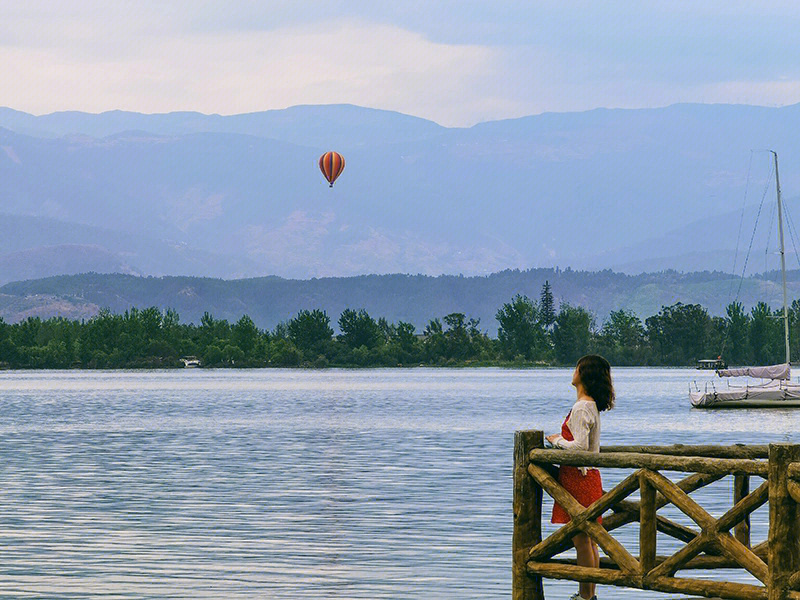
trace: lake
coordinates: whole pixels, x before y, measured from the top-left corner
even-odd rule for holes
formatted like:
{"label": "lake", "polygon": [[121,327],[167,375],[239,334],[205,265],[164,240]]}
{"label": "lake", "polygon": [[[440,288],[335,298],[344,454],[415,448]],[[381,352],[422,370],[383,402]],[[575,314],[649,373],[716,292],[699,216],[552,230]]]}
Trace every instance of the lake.
{"label": "lake", "polygon": [[[574,401],[570,370],[420,369],[363,370],[0,371],[0,598],[343,599],[510,599],[511,565],[513,431],[521,428],[556,432]],[[752,443],[800,440],[800,410],[698,411],[689,408],[688,383],[704,376],[692,369],[614,369],[618,407],[602,415],[603,444]],[[732,506],[730,477],[695,496],[714,515]],[[653,598],[670,596],[599,586],[599,598]],[[573,582],[545,582],[547,598],[565,600],[578,587]],[[767,513],[764,507],[753,516],[753,541],[765,540]],[[626,546],[635,551],[638,524],[619,530]],[[622,473],[604,470],[605,488],[620,480]],[[674,546],[659,538],[659,554]],[[665,515],[690,523],[668,509]]]}

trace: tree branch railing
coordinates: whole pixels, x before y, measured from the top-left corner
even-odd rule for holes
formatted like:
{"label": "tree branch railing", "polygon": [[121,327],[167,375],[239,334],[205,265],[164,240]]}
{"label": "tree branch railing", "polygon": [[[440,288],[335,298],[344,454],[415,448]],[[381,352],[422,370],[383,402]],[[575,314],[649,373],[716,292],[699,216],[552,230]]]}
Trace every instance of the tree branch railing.
{"label": "tree branch railing", "polygon": [[[520,431],[515,434],[514,461],[513,600],[544,600],[542,578],[592,582],[648,590],[736,600],[800,600],[800,445],[787,444],[716,446],[606,446],[598,453],[544,449],[542,431]],[[553,465],[630,469],[631,473],[590,506],[581,506],[550,472]],[[691,498],[692,493],[731,474],[733,478],[733,506],[717,519]],[[557,556],[572,546],[572,537],[584,532],[605,552],[598,568],[579,566],[576,560]],[[739,569],[755,577],[756,584],[675,576],[682,569]],[[570,521],[542,540],[542,502],[544,491],[572,517]],[[750,514],[767,503],[769,507],[769,538],[751,547]],[[632,554],[611,534],[616,528],[639,521],[639,555]],[[688,527],[657,513],[659,509],[670,504],[692,520],[694,527]],[[683,543],[679,550],[670,555],[657,555],[659,533]],[[689,474],[676,482],[664,476],[661,470]],[[627,499],[638,490],[639,501]],[[603,514],[602,525],[596,519]]]}

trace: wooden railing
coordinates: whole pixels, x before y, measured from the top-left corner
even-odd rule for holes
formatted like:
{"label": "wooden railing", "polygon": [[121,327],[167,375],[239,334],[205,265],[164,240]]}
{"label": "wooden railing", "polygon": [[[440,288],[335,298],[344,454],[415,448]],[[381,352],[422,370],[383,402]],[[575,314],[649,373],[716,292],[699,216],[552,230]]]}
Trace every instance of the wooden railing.
{"label": "wooden railing", "polygon": [[[600,454],[544,448],[542,431],[520,431],[515,434],[514,461],[513,600],[544,600],[542,578],[566,579],[672,593],[736,600],[800,600],[800,445],[774,444],[755,446],[628,446],[602,447]],[[632,469],[631,473],[589,507],[581,506],[550,473],[553,465]],[[719,518],[714,518],[689,495],[693,492],[727,476],[733,476],[733,506]],[[583,531],[605,552],[598,568],[578,566],[575,560],[556,556],[572,546],[572,537]],[[760,584],[675,577],[680,569],[742,569],[752,575]],[[542,540],[542,495],[545,491],[571,515],[571,521]],[[768,539],[752,546],[750,538],[750,514],[768,502],[769,506]],[[634,521],[639,521],[639,554],[632,554],[609,532]],[[671,503],[694,522],[698,528],[688,527],[657,513],[659,509]],[[665,557],[657,553],[658,534],[682,541],[681,549]],[[660,471],[687,473],[687,477],[673,482]],[[751,492],[751,478],[763,479]],[[638,489],[639,501],[626,499]],[[596,518],[606,513],[600,525]]]}

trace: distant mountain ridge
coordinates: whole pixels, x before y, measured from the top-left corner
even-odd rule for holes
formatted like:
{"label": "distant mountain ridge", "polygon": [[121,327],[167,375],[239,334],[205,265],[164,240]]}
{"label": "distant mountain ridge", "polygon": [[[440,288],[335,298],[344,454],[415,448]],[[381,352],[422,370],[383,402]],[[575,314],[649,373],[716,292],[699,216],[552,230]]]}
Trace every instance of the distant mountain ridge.
{"label": "distant mountain ridge", "polygon": [[[270,329],[296,315],[300,309],[325,309],[334,322],[345,308],[365,308],[372,316],[411,322],[421,331],[430,319],[459,311],[481,319],[481,327],[493,334],[497,331],[496,311],[516,294],[524,294],[538,300],[543,282],[550,281],[556,301],[585,307],[596,314],[599,326],[610,311],[622,309],[633,311],[643,319],[676,302],[699,303],[715,315],[724,314],[725,305],[735,299],[739,279],[723,273],[705,272],[684,274],[673,272],[652,273],[633,276],[609,271],[585,272],[572,270],[534,269],[524,271],[508,270],[481,277],[405,275],[366,275],[354,277],[294,280],[272,277],[232,280],[185,277],[149,277],[91,274],[52,277],[38,280],[11,283],[0,287],[0,316],[11,323],[32,315],[86,318],[105,306],[118,313],[132,307],[156,306],[176,309],[184,322],[198,323],[204,311],[233,322],[246,313],[261,327]],[[748,309],[758,301],[766,301],[776,308],[781,302],[779,273],[744,279],[739,299]],[[800,269],[790,272],[790,298],[800,297]]]}
{"label": "distant mountain ridge", "polygon": [[34,279],[67,273],[88,272],[163,275],[202,275],[227,276],[236,271],[240,277],[259,275],[259,266],[243,257],[227,256],[199,250],[185,244],[161,240],[145,235],[130,234],[105,228],[67,222],[50,218],[0,213],[0,284],[19,280]]}
{"label": "distant mountain ridge", "polygon": [[[756,206],[764,189],[770,202],[768,155],[755,153],[751,176],[747,177],[751,148],[773,148],[781,155],[783,186],[790,216],[800,193],[800,149],[800,105],[775,108],[728,105],[677,105],[656,109],[599,109],[578,113],[552,113],[479,124],[470,128],[447,128],[408,115],[347,105],[326,105],[226,116],[182,112],[154,115],[115,111],[95,115],[73,112],[37,116],[0,108],[0,191],[4,214],[56,220],[83,232],[59,243],[98,248],[60,267],[64,274],[99,269],[158,275],[192,274],[232,278],[271,275],[293,278],[348,276],[366,273],[487,274],[509,268],[562,267],[623,270],[632,273],[668,268],[687,270],[732,270],[741,205]],[[8,273],[59,274],[26,266],[39,247],[58,245],[32,233],[6,252],[23,252],[4,258]],[[332,191],[317,171],[316,158],[327,149],[343,150],[348,165]],[[755,238],[754,251],[770,258],[774,239],[764,231]],[[776,267],[761,260],[751,263],[760,271]],[[101,229],[111,233],[102,243],[93,232]],[[761,219],[769,225],[769,207]]]}
{"label": "distant mountain ridge", "polygon": [[[337,105],[301,105],[284,109],[232,115],[206,114],[188,111],[152,114],[115,110],[96,114],[77,111],[63,111],[37,116],[7,108],[0,108],[0,127],[37,137],[54,137],[80,135],[103,138],[126,132],[140,131],[158,135],[175,136],[199,133],[235,133],[285,141],[297,145],[317,147],[329,144],[344,150],[364,145],[394,143],[431,138],[442,133],[446,128],[428,120],[395,112],[341,104]],[[336,119],[331,118],[330,112],[336,110]]]}

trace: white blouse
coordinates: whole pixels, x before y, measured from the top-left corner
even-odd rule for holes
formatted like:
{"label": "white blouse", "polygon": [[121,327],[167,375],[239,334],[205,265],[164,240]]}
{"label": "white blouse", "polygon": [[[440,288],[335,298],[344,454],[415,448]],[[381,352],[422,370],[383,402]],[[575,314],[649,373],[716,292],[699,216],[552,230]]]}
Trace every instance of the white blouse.
{"label": "white blouse", "polygon": [[[574,405],[568,418],[567,425],[573,437],[573,441],[566,440],[559,434],[555,439],[554,446],[565,449],[595,452],[600,452],[600,418],[596,403],[592,400],[578,399]],[[581,471],[585,475],[587,469],[582,467]]]}

